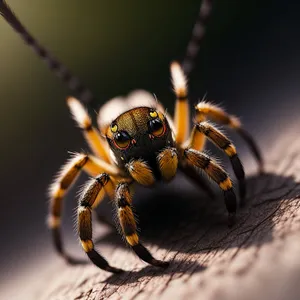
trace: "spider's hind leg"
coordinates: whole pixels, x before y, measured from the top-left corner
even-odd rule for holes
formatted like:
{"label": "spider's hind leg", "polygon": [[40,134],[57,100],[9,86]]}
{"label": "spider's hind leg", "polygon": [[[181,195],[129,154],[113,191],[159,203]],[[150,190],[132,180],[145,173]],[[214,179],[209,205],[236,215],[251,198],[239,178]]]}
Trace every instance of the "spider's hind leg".
{"label": "spider's hind leg", "polygon": [[185,142],[189,135],[190,131],[190,111],[189,104],[187,96],[188,90],[187,83],[187,79],[179,63],[173,62],[171,65],[171,70],[172,82],[176,96],[176,101],[174,115],[174,119],[176,134],[176,141],[179,145]]}
{"label": "spider's hind leg", "polygon": [[205,136],[212,141],[216,146],[225,152],[225,153],[230,159],[231,164],[236,177],[239,183],[239,190],[241,199],[244,199],[246,193],[245,174],[244,169],[236,151],[235,147],[227,137],[212,125],[207,122],[202,122],[195,125],[194,129],[193,129],[190,141],[190,148],[197,150],[199,141],[198,140],[202,141]]}
{"label": "spider's hind leg", "polygon": [[217,183],[224,193],[224,199],[226,207],[228,211],[228,225],[231,226],[235,223],[235,217],[236,213],[237,205],[236,197],[233,189],[232,182],[225,170],[214,161],[208,156],[203,153],[193,149],[184,149],[184,156],[188,162],[194,166],[199,168],[203,170],[209,177]]}
{"label": "spider's hind leg", "polygon": [[248,145],[256,160],[259,166],[260,173],[264,172],[263,171],[263,159],[260,151],[255,141],[249,132],[248,132],[243,128],[241,123],[238,118],[232,115],[227,114],[224,110],[217,106],[212,104],[205,101],[202,101],[197,104],[195,108],[196,110],[196,114],[195,118],[197,123],[203,122],[208,117],[217,122],[223,125],[229,126],[231,128],[237,131],[237,132],[244,140]]}

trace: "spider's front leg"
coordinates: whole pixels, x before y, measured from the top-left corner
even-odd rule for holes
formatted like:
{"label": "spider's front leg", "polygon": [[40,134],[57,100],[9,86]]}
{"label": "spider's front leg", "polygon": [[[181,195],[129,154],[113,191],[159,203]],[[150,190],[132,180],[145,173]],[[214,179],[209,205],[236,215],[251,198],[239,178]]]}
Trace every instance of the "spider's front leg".
{"label": "spider's front leg", "polygon": [[[63,202],[64,197],[70,188],[75,182],[81,172],[84,171],[92,176],[99,173],[106,172],[112,174],[117,174],[118,170],[109,164],[91,155],[81,154],[75,154],[62,168],[56,179],[54,181],[50,188],[49,194],[50,198],[49,207],[49,213],[47,223],[52,232],[53,239],[53,243],[57,252],[62,256],[68,261],[72,263],[73,259],[67,255],[64,249],[62,241],[60,227],[61,221],[61,217]],[[111,195],[115,189],[113,188],[110,190],[106,189],[106,193],[107,192]],[[98,204],[101,199],[101,197],[98,197]],[[104,196],[103,192],[101,196]]]}
{"label": "spider's front leg", "polygon": [[237,205],[236,197],[232,186],[232,182],[225,170],[214,161],[208,156],[203,153],[193,149],[184,149],[184,156],[189,163],[201,169],[213,180],[217,183],[224,193],[224,198],[226,207],[228,211],[228,225],[231,226],[235,223],[235,217],[236,213]]}
{"label": "spider's front leg", "polygon": [[109,272],[115,273],[119,273],[123,271],[123,270],[115,268],[109,265],[107,261],[94,249],[94,244],[92,240],[92,210],[96,204],[101,191],[105,186],[112,183],[111,179],[106,173],[102,173],[102,174],[91,180],[87,185],[79,201],[78,212],[78,230],[81,242],[82,247],[90,259],[94,264],[100,268]]}
{"label": "spider's front leg", "polygon": [[128,183],[120,183],[117,187],[115,200],[118,210],[118,218],[121,226],[122,232],[124,235],[126,240],[129,245],[138,256],[144,261],[154,266],[165,268],[168,267],[169,263],[164,261],[156,260],[151,254],[143,245],[140,241],[137,232],[137,227],[134,215],[131,207],[132,199],[130,192]]}

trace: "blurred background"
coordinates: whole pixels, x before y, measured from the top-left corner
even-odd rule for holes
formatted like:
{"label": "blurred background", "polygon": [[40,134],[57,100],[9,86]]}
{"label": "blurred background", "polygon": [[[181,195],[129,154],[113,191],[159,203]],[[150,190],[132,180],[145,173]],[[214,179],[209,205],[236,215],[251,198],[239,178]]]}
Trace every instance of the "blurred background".
{"label": "blurred background", "polygon": [[[65,103],[65,99],[69,92],[13,30],[0,17],[0,85],[1,183],[2,189],[0,217],[0,225],[2,244],[0,248],[1,284],[21,274],[25,266],[30,264],[32,258],[47,260],[54,259],[50,237],[45,224],[47,205],[46,191],[54,175],[69,156],[67,151],[79,151],[87,148],[79,130],[75,127]],[[159,100],[173,113],[174,101],[170,83],[169,64],[174,59],[182,60],[200,7],[200,1],[137,1],[118,1],[36,0],[7,0],[11,7],[34,36],[73,71],[93,92],[97,99],[96,109],[112,97],[129,93],[132,89],[145,89],[156,94]],[[233,1],[216,1],[208,27],[206,37],[189,79],[191,104],[195,104],[207,93],[208,99],[221,104],[230,112],[241,117],[242,121],[260,143],[267,157],[268,143],[284,132],[289,123],[293,123],[299,118],[300,106],[300,38],[299,3],[295,1]],[[81,253],[73,229],[73,209],[76,205],[73,191],[68,198],[64,220],[66,241],[76,252]],[[230,133],[245,160],[248,156],[247,149],[234,134]],[[256,166],[250,158],[248,173]]]}

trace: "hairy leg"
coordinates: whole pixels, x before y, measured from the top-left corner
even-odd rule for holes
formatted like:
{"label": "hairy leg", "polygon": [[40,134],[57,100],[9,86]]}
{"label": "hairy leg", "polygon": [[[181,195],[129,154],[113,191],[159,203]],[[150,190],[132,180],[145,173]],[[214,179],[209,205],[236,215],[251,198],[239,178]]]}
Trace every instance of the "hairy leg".
{"label": "hairy leg", "polygon": [[[63,198],[70,188],[74,183],[78,177],[82,170],[93,176],[101,173],[105,171],[115,174],[117,171],[114,167],[92,156],[84,154],[75,154],[62,168],[57,177],[54,181],[49,190],[50,204],[49,206],[48,225],[52,232],[54,246],[58,253],[63,256],[68,260],[71,261],[71,260],[66,254],[63,248],[60,229],[61,217],[63,202]],[[98,204],[102,199],[104,195],[104,190],[98,198]],[[107,188],[108,195],[112,193],[114,188]]]}
{"label": "hairy leg", "polygon": [[232,182],[228,175],[221,166],[220,166],[208,156],[203,153],[193,149],[184,149],[184,155],[188,162],[193,165],[201,169],[213,180],[217,183],[222,190],[224,194],[224,199],[226,207],[228,211],[228,225],[231,226],[235,223],[235,216],[237,207],[237,203],[235,194],[233,190]]}
{"label": "hairy leg", "polygon": [[209,139],[219,148],[224,151],[224,152],[230,159],[231,164],[236,177],[237,177],[239,184],[239,190],[241,199],[244,199],[246,192],[245,178],[245,174],[244,169],[236,151],[235,147],[227,137],[213,126],[207,122],[201,122],[195,126],[191,136],[190,143],[189,147],[193,149],[197,148],[197,139],[202,139],[203,136],[205,136]]}
{"label": "hairy leg", "polygon": [[115,199],[118,210],[118,218],[121,226],[122,232],[128,244],[139,257],[146,262],[152,265],[165,268],[169,265],[169,263],[155,259],[147,249],[143,245],[140,241],[137,232],[137,227],[134,215],[131,207],[132,199],[128,183],[120,183],[116,190],[116,197]]}
{"label": "hairy leg", "polygon": [[102,189],[107,185],[112,183],[110,178],[108,174],[102,172],[102,174],[91,180],[87,185],[80,198],[78,208],[78,232],[80,239],[82,247],[91,261],[100,268],[109,272],[116,273],[122,272],[122,270],[113,267],[109,265],[107,261],[94,249],[94,244],[92,240],[92,210],[95,206]]}
{"label": "hairy leg", "polygon": [[[221,108],[215,105],[202,101],[196,105],[195,110],[196,108],[196,114],[195,118],[198,123],[205,121],[207,117],[223,125],[228,126],[234,130],[236,130],[239,135],[245,140],[258,163],[260,172],[263,172],[263,160],[259,148],[251,135],[243,128],[241,123],[238,118],[232,115],[228,114]],[[199,150],[201,149],[196,149]]]}

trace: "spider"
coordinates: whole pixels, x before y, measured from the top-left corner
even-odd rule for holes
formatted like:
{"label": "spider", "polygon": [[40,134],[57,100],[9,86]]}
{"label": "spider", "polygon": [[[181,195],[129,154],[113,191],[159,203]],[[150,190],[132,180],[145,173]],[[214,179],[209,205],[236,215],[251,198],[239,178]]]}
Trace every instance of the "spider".
{"label": "spider", "polygon": [[[218,106],[202,101],[195,106],[194,127],[190,129],[187,79],[182,66],[177,62],[173,62],[170,67],[172,82],[176,98],[174,119],[169,115],[159,101],[149,93],[144,91],[134,91],[126,98],[115,98],[103,105],[98,114],[98,129],[93,126],[84,104],[74,97],[67,98],[67,103],[76,122],[82,130],[93,154],[76,153],[62,168],[50,189],[50,203],[48,225],[52,231],[55,247],[59,254],[68,258],[63,248],[60,233],[60,226],[63,197],[82,171],[92,176],[85,186],[80,196],[77,210],[78,232],[82,247],[91,261],[101,269],[114,273],[123,271],[112,266],[95,250],[92,235],[92,212],[107,194],[115,203],[121,232],[127,243],[140,259],[154,266],[165,268],[169,263],[154,258],[141,242],[137,230],[137,226],[132,207],[133,185],[138,184],[151,187],[159,180],[168,182],[174,178],[178,169],[201,184],[201,178],[195,169],[202,169],[223,191],[225,204],[228,212],[228,225],[232,226],[235,221],[237,202],[231,179],[225,170],[212,158],[203,152],[206,139],[211,141],[229,157],[235,175],[238,180],[241,200],[245,195],[245,173],[235,147],[230,140],[211,123],[207,122],[208,118],[234,129],[245,139],[255,156],[262,171],[262,160],[257,147],[249,133],[243,129],[238,118],[228,114]],[[5,1],[0,1],[0,13],[8,22],[35,51],[42,58],[46,61],[51,69],[66,82],[73,91],[79,92],[81,99],[90,100],[93,95],[75,77],[32,37],[12,12]],[[201,29],[199,34],[194,33],[190,49],[192,54],[193,46],[197,46],[203,37],[203,29],[211,8],[211,1],[205,0],[201,5],[199,18],[194,30]],[[182,65],[190,67],[190,60]]]}

